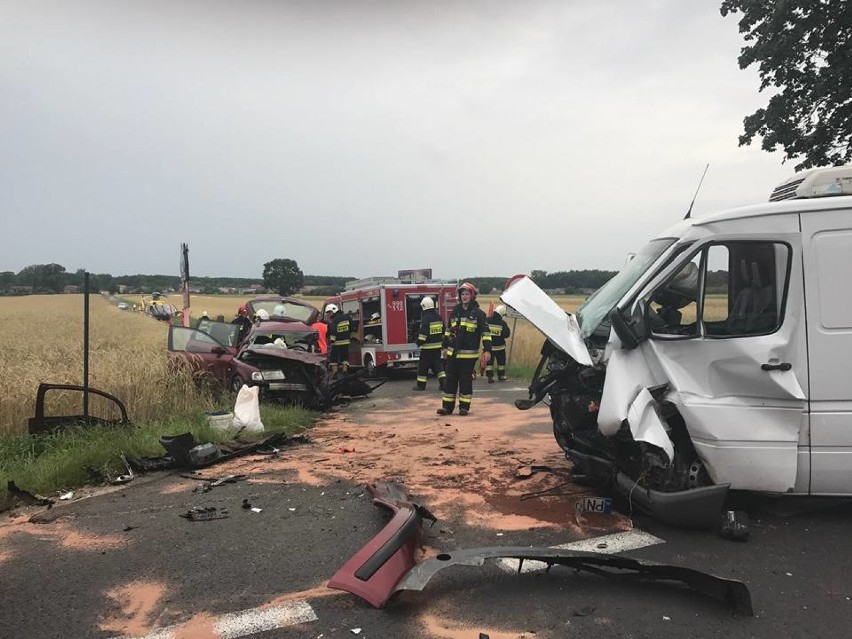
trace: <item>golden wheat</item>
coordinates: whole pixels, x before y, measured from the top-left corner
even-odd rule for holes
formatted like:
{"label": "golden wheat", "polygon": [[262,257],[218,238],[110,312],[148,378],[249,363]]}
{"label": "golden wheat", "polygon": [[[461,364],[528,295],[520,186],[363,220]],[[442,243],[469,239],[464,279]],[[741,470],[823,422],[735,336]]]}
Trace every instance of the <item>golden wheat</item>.
{"label": "golden wheat", "polygon": [[[90,335],[89,382],[91,386],[114,395],[124,402],[131,420],[142,421],[183,415],[211,407],[214,399],[207,390],[194,383],[191,371],[181,366],[169,366],[166,347],[167,325],[139,313],[119,310],[105,298],[93,294],[90,303]],[[0,298],[0,320],[6,328],[0,340],[0,433],[16,433],[25,431],[27,418],[33,415],[36,391],[40,382],[81,384],[83,373],[83,295],[54,295]],[[49,409],[52,414],[81,414],[81,394],[58,393],[51,398]],[[105,405],[99,398],[91,395],[90,412],[96,415]]]}

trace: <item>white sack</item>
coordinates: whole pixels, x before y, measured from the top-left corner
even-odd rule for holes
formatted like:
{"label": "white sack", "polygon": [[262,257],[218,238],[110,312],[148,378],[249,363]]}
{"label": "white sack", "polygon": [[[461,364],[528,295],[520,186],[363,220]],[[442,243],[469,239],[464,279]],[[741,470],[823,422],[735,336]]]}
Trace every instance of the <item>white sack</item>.
{"label": "white sack", "polygon": [[244,430],[248,432],[264,432],[264,427],[260,419],[259,400],[259,387],[251,387],[243,385],[237,396],[234,408],[234,416],[233,425],[235,429]]}

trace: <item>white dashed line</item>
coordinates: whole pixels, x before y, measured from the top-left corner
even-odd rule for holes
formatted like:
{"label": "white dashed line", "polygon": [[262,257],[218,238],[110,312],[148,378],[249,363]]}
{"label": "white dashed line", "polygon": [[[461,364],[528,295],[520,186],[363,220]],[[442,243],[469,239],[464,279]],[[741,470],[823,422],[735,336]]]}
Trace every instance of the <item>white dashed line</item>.
{"label": "white dashed line", "polygon": [[[643,531],[632,530],[554,546],[556,548],[577,551],[594,552],[602,554],[616,554],[666,542],[661,539]],[[546,569],[547,563],[531,560],[524,560],[521,572],[530,572]],[[518,572],[519,560],[515,559],[502,559],[496,564],[502,569],[508,572]]]}
{"label": "white dashed line", "polygon": [[[213,624],[215,635],[210,639],[236,639],[266,631],[314,621],[318,619],[312,607],[305,601],[296,601],[269,608],[257,608],[223,615],[217,618]],[[183,624],[179,624],[160,629],[142,637],[125,635],[113,639],[177,639],[179,630]]]}

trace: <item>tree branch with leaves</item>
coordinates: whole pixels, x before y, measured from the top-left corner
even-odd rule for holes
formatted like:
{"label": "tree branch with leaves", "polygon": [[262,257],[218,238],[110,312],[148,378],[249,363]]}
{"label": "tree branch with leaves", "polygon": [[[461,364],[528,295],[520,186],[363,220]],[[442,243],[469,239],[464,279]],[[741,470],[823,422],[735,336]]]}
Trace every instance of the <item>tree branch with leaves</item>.
{"label": "tree branch with leaves", "polygon": [[740,146],[751,144],[756,136],[762,137],[761,148],[771,152],[781,147],[787,159],[798,159],[797,170],[827,165],[840,165],[852,161],[852,0],[723,0],[720,11],[723,16],[740,13],[739,29],[747,44],[742,48],[738,61],[742,70],[756,63],[760,78],[760,91],[770,88],[776,89],[765,107],[744,118],[744,132],[739,138]]}

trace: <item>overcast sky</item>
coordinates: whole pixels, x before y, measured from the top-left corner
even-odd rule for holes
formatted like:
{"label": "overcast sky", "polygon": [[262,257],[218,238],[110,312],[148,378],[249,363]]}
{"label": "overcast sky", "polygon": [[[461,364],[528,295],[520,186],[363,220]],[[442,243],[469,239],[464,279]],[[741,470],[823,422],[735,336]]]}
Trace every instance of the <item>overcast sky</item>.
{"label": "overcast sky", "polygon": [[743,117],[765,103],[755,70],[740,71],[736,60],[743,42],[734,17],[721,18],[716,1],[673,0],[385,1],[276,1],[206,2],[0,0],[0,272],[51,261],[97,273],[178,273],[180,242],[188,242],[193,275],[260,277],[263,263],[280,256],[295,259],[306,274],[365,276],[395,274],[397,269],[432,267],[437,277],[621,267],[627,253],[684,216],[706,163],[710,168],[693,210],[696,216],[726,207],[765,201],[774,185],[794,173],[779,154],[736,145]]}

